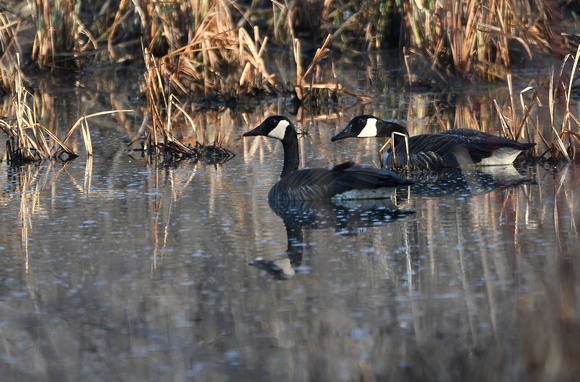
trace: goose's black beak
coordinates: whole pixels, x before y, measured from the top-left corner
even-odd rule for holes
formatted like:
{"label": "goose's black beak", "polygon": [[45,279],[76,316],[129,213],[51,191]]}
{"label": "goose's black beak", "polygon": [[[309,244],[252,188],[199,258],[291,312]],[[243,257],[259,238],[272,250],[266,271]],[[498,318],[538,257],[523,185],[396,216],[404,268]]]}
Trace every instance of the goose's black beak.
{"label": "goose's black beak", "polygon": [[253,130],[246,132],[243,134],[244,137],[249,136],[257,136],[259,135],[256,130],[257,129],[253,129]]}
{"label": "goose's black beak", "polygon": [[261,125],[260,125],[252,130],[244,133],[243,135],[244,137],[249,136],[257,136],[264,135],[262,131],[263,129],[262,123]]}
{"label": "goose's black beak", "polygon": [[336,135],[333,137],[331,139],[332,142],[343,139],[351,137],[352,137],[356,136],[352,133],[351,124],[349,124],[349,125]]}
{"label": "goose's black beak", "polygon": [[266,121],[268,121],[268,118],[267,120],[263,122],[258,126],[252,130],[249,131],[243,134],[243,136],[267,136],[266,126],[267,127]]}

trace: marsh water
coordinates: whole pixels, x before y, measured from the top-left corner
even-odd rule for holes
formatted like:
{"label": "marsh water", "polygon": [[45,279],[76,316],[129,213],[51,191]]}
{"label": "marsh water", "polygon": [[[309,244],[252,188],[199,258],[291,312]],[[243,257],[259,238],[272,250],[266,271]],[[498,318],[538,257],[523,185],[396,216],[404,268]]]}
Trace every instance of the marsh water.
{"label": "marsh water", "polygon": [[574,164],[558,166],[520,165],[516,171],[457,171],[428,179],[428,185],[400,189],[395,200],[329,204],[325,203],[269,204],[266,195],[281,171],[282,149],[278,141],[240,137],[271,114],[286,114],[309,132],[300,141],[303,166],[320,167],[355,158],[359,163],[378,163],[378,140],[347,140],[331,144],[330,139],[356,114],[371,113],[408,124],[412,134],[436,130],[435,112],[454,127],[476,96],[466,94],[454,101],[450,111],[438,110],[441,96],[377,88],[373,102],[361,104],[351,99],[315,113],[296,109],[283,99],[246,108],[197,113],[195,139],[212,142],[218,130],[236,156],[223,164],[185,162],[169,165],[149,160],[126,145],[140,134],[144,119],[138,93],[139,76],[131,73],[93,72],[67,80],[71,83],[47,83],[42,90],[53,107],[42,116],[62,133],[78,116],[104,110],[132,109],[136,112],[90,120],[95,155],[87,159],[79,138],[80,157],[68,163],[50,162],[24,167],[0,166],[0,368],[3,380],[206,380],[219,381],[292,380],[296,381],[409,380],[573,380],[580,370],[580,290],[578,225],[580,221],[580,167]]}

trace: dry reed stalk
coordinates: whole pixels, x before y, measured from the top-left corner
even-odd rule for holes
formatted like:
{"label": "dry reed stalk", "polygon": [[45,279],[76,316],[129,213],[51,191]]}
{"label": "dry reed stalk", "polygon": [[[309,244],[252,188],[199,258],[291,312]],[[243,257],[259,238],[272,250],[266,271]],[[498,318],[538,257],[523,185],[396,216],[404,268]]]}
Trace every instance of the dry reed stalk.
{"label": "dry reed stalk", "polygon": [[432,69],[439,72],[449,64],[453,64],[454,71],[466,77],[476,72],[485,77],[505,77],[510,66],[510,56],[516,47],[511,41],[516,41],[524,50],[530,60],[533,56],[532,48],[549,52],[561,52],[563,41],[553,29],[554,10],[546,3],[533,0],[498,0],[485,5],[476,0],[446,0],[441,2],[427,2],[403,1],[404,26],[408,29],[409,40],[403,44],[413,53],[431,57]]}
{"label": "dry reed stalk", "polygon": [[[195,29],[189,30],[192,24],[186,24],[186,30],[182,33],[187,36],[187,43],[183,44],[170,31],[178,31],[185,26],[173,25],[174,19],[159,18],[168,24],[161,26],[169,31],[168,40],[169,52],[160,59],[157,65],[160,69],[164,85],[169,84],[181,96],[195,97],[202,93],[205,99],[224,99],[254,92],[276,93],[276,79],[266,71],[262,56],[268,38],[260,39],[258,28],[254,28],[253,40],[245,29],[234,27],[229,5],[223,0],[215,0],[203,15],[196,15],[197,24]],[[192,13],[198,3],[193,1],[194,7],[188,6],[186,14]]]}
{"label": "dry reed stalk", "polygon": [[206,145],[196,142],[194,147],[188,146],[175,137],[173,126],[175,125],[178,118],[184,118],[189,124],[192,130],[196,131],[193,119],[186,111],[174,94],[167,90],[172,88],[171,83],[164,87],[158,60],[153,57],[145,47],[144,52],[148,70],[145,74],[146,90],[149,112],[152,118],[152,122],[149,131],[144,137],[145,141],[143,145],[145,154],[155,157],[163,156],[165,163],[172,163],[186,159],[200,160],[209,156],[217,158],[217,162],[228,160],[234,156],[232,152],[217,144],[211,145]]}
{"label": "dry reed stalk", "polygon": [[[474,1],[470,1],[466,4],[451,0],[446,0],[445,7],[453,10],[447,12],[444,27],[446,29],[455,68],[461,73],[469,73],[473,67],[472,59],[477,35],[477,30],[474,26],[480,17],[479,12],[480,6],[478,2]],[[464,19],[468,19],[464,26]],[[433,52],[436,56],[438,51]]]}
{"label": "dry reed stalk", "polygon": [[[578,63],[580,59],[580,45],[576,53],[569,77],[569,82],[566,83],[564,70],[567,62],[572,56],[568,54],[564,59],[557,77],[552,67],[550,70],[549,79],[549,95],[548,106],[550,115],[551,141],[549,141],[541,134],[541,138],[549,149],[541,156],[543,157],[549,153],[551,159],[557,161],[561,159],[567,162],[577,158],[577,146],[580,142],[580,132],[572,130],[572,121],[576,126],[577,131],[580,126],[580,122],[570,111],[569,106],[572,84],[575,72],[578,70]],[[558,94],[563,94],[565,107],[562,123],[559,129],[556,126],[556,103],[558,99]],[[564,142],[568,137],[568,148]]]}
{"label": "dry reed stalk", "polygon": [[15,124],[10,124],[3,120],[0,126],[8,136],[6,155],[6,160],[11,163],[20,163],[45,159],[49,158],[48,145],[43,134],[44,131],[39,123],[37,123],[36,114],[33,107],[29,106],[29,99],[33,98],[32,94],[25,88],[22,79],[22,74],[20,70],[20,57],[17,53],[16,73],[14,80],[12,103]]}
{"label": "dry reed stalk", "polygon": [[[567,54],[557,75],[552,67],[549,71],[548,80],[548,95],[547,106],[549,113],[548,127],[551,133],[551,138],[546,138],[540,129],[541,121],[534,122],[533,115],[539,116],[539,109],[542,105],[540,99],[543,85],[529,86],[519,92],[519,110],[516,106],[515,95],[511,81],[511,76],[508,75],[509,103],[508,112],[504,113],[494,98],[493,103],[505,135],[517,140],[523,137],[523,132],[527,131],[528,138],[532,136],[533,130],[548,149],[538,157],[554,162],[562,161],[567,162],[577,158],[580,141],[580,122],[570,110],[569,104],[573,79],[580,60],[580,47],[578,47],[569,76],[565,73],[566,63],[573,57]],[[558,117],[556,105],[559,99],[564,114]],[[529,92],[533,90],[527,103],[524,99],[524,94]],[[561,120],[561,125],[557,126],[558,120]]]}
{"label": "dry reed stalk", "polygon": [[72,52],[74,46],[73,33],[76,15],[75,8],[71,0],[52,1],[48,0],[35,0],[33,3],[35,10],[37,29],[33,50],[33,55],[41,67],[55,67],[62,64],[61,59],[56,57],[62,53]]}
{"label": "dry reed stalk", "polygon": [[18,33],[20,26],[20,21],[11,21],[4,13],[0,13],[0,96],[2,92],[9,93],[12,91],[12,80],[16,70],[15,66],[19,61],[16,56],[22,54],[22,50],[18,38]]}
{"label": "dry reed stalk", "polygon": [[[321,47],[317,49],[313,58],[307,69],[303,73],[301,55],[301,45],[300,40],[295,39],[293,44],[294,58],[296,66],[296,81],[294,88],[297,99],[301,102],[305,103],[308,101],[315,103],[323,99],[331,98],[333,95],[345,93],[355,97],[360,100],[365,101],[371,98],[370,96],[350,91],[346,89],[339,83],[335,81],[329,82],[328,77],[322,78],[321,73],[325,71],[320,70],[321,61],[329,51],[328,46],[331,40],[332,35],[327,36]],[[310,74],[310,81],[307,80]]]}
{"label": "dry reed stalk", "polygon": [[17,55],[18,64],[14,82],[14,88],[12,100],[12,107],[15,121],[11,124],[4,120],[0,120],[0,127],[8,136],[6,155],[6,160],[10,163],[17,164],[29,162],[62,158],[63,154],[67,155],[65,159],[71,159],[77,156],[76,152],[65,143],[74,132],[77,127],[81,126],[83,136],[88,157],[92,155],[92,146],[87,119],[95,116],[121,112],[128,112],[132,110],[121,110],[101,112],[81,117],[69,131],[64,140],[60,140],[53,132],[38,121],[34,97],[26,88],[23,83],[19,63],[19,55]]}

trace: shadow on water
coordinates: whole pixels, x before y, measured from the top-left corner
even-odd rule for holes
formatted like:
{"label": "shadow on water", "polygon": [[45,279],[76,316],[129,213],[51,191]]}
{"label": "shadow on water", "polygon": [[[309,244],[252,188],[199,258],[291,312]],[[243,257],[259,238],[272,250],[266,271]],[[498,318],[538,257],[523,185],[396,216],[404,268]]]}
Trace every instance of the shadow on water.
{"label": "shadow on water", "polygon": [[426,197],[437,197],[446,196],[465,197],[485,194],[499,188],[514,187],[522,184],[531,183],[535,183],[528,174],[522,174],[512,165],[507,166],[498,166],[476,167],[463,169],[458,168],[445,169],[437,172],[430,172],[417,178],[417,183],[409,187],[409,194]]}
{"label": "shadow on water", "polygon": [[294,277],[299,270],[302,263],[303,253],[305,244],[303,238],[303,229],[333,229],[340,235],[356,235],[367,227],[377,226],[396,221],[414,213],[413,211],[405,211],[398,209],[391,199],[370,199],[368,200],[349,200],[333,202],[329,201],[269,200],[269,206],[284,222],[288,241],[286,257],[274,259],[266,259],[259,257],[251,261],[250,264],[267,272],[278,279],[286,279]]}
{"label": "shadow on water", "polygon": [[[331,229],[340,235],[356,235],[363,232],[365,228],[387,224],[401,219],[416,212],[403,210],[391,199],[370,199],[366,200],[318,201],[304,201],[294,200],[290,201],[268,200],[269,207],[283,220],[287,237],[287,247],[286,256],[269,260],[260,256],[250,261],[250,265],[254,266],[265,271],[277,279],[287,279],[295,277],[301,268],[305,244],[303,238],[303,230]],[[401,186],[395,198],[397,204],[404,204],[412,197],[432,198],[445,197],[467,197],[486,194],[498,189],[513,188],[523,184],[534,183],[528,175],[523,175],[512,165],[507,166],[494,166],[463,169],[458,168],[446,169],[436,172],[430,172],[418,178],[417,183],[406,188]]]}

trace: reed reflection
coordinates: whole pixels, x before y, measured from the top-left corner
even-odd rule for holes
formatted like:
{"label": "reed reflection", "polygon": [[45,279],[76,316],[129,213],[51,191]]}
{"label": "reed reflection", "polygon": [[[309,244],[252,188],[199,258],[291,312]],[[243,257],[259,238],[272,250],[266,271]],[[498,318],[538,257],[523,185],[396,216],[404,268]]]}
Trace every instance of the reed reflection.
{"label": "reed reflection", "polygon": [[269,259],[261,257],[252,260],[249,264],[265,271],[277,279],[288,279],[294,277],[301,268],[304,248],[307,244],[304,242],[303,229],[332,229],[340,235],[356,235],[369,227],[382,225],[396,221],[414,213],[415,212],[398,209],[391,199],[377,199],[332,201],[299,201],[295,200],[287,201],[269,199],[269,207],[283,220],[286,230],[288,244],[287,245],[286,257]]}

